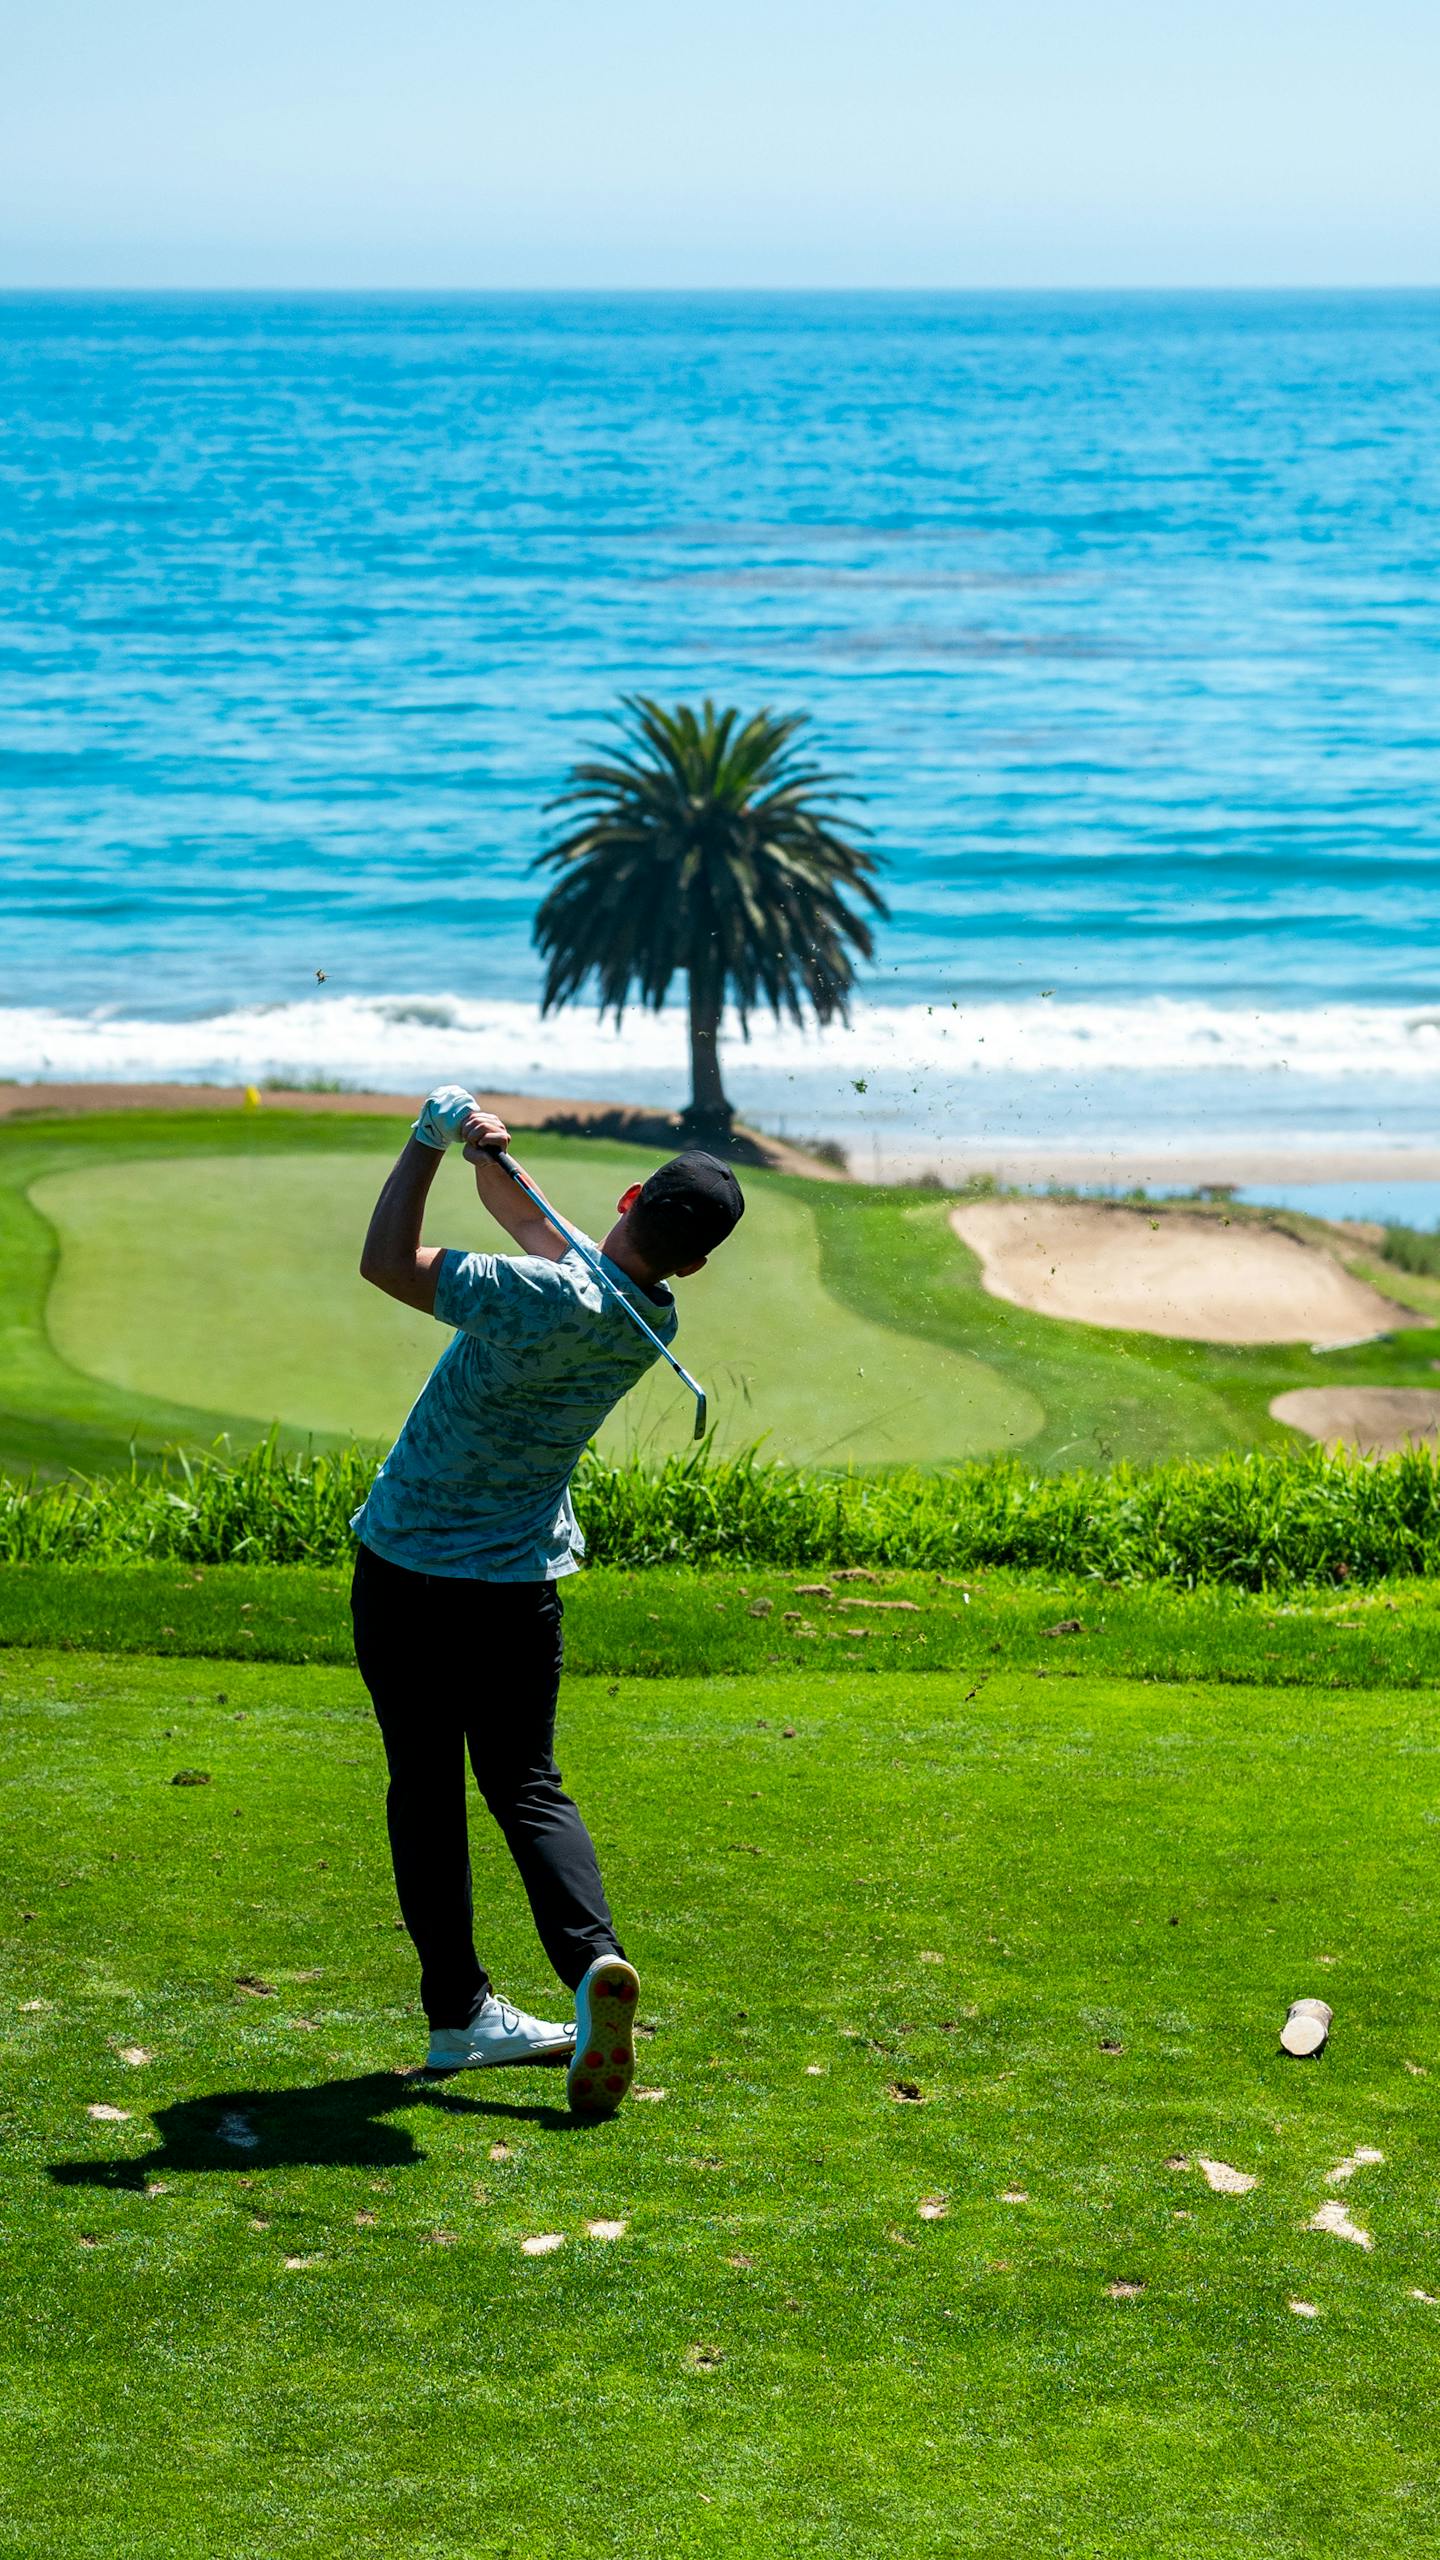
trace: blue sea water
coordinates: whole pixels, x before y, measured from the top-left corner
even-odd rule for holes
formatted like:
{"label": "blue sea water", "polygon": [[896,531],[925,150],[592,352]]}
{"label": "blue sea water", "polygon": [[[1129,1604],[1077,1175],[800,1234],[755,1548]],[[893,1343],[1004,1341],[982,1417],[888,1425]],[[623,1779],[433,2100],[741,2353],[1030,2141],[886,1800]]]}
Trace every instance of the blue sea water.
{"label": "blue sea water", "polygon": [[1440,1080],[1440,696],[1440,295],[1052,296],[0,297],[0,1073],[65,1075],[325,1073],[402,1086],[442,1073],[577,1092],[674,1093],[684,1049],[678,1016],[607,1033],[588,1011],[540,1027],[529,933],[547,800],[627,688],[808,710],[818,751],[863,794],[893,909],[848,1032],[732,1045],[732,1090],[773,1122],[891,1141],[1429,1137]]}

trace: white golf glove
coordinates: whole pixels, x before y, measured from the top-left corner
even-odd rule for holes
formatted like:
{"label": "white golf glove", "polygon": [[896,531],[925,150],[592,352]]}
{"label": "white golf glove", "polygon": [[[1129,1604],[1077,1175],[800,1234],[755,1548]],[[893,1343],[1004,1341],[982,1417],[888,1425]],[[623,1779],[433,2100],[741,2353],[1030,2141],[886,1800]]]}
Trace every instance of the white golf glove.
{"label": "white golf glove", "polygon": [[467,1123],[479,1110],[473,1095],[455,1084],[436,1089],[426,1100],[412,1130],[413,1137],[420,1143],[441,1152],[459,1139]]}

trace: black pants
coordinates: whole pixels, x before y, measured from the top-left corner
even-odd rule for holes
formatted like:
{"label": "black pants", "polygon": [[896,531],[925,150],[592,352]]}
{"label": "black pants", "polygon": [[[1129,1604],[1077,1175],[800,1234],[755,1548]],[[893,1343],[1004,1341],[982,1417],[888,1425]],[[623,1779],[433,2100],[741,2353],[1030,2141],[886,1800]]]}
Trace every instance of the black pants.
{"label": "black pants", "polygon": [[556,1583],[495,1583],[420,1574],[391,1564],[360,1545],[351,1600],[358,1663],[379,1722],[389,1770],[387,1817],[400,1908],[421,1963],[421,2000],[432,2027],[464,2027],[491,1987],[475,1951],[466,1804],[466,1752],[483,1797],[515,1860],[546,1953],[562,1981],[573,1990],[594,1958],[620,1951],[591,1840],[576,1807],[563,1791],[552,1748],[563,1650],[561,1598]]}

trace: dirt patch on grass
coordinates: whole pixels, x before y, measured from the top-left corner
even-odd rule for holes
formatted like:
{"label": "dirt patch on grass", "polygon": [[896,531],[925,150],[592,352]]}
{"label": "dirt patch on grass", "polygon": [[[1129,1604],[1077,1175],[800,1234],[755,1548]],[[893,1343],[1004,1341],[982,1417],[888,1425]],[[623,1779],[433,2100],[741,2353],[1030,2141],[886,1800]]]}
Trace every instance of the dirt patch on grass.
{"label": "dirt patch on grass", "polygon": [[988,1293],[1037,1313],[1102,1327],[1226,1345],[1346,1340],[1414,1323],[1417,1318],[1344,1270],[1329,1251],[1249,1220],[1224,1226],[1218,1217],[1039,1199],[974,1202],[952,1210],[951,1227],[981,1258],[983,1283]]}
{"label": "dirt patch on grass", "polygon": [[1387,1455],[1411,1445],[1440,1445],[1440,1390],[1342,1386],[1289,1391],[1271,1400],[1271,1417],[1327,1445],[1355,1447],[1370,1455]]}
{"label": "dirt patch on grass", "polygon": [[1224,2162],[1197,2155],[1197,2163],[1208,2185],[1214,2192],[1237,2195],[1249,2192],[1257,2186],[1258,2178],[1253,2174],[1242,2171]]}
{"label": "dirt patch on grass", "polygon": [[1384,2154],[1373,2146],[1359,2145],[1352,2154],[1348,2155],[1326,2174],[1326,2183],[1333,2185],[1346,2184],[1360,2167],[1383,2164]]}
{"label": "dirt patch on grass", "polygon": [[1368,2252],[1373,2248],[1373,2237],[1352,2219],[1344,2203],[1337,2199],[1321,2204],[1307,2226],[1312,2231],[1328,2234],[1357,2245]]}

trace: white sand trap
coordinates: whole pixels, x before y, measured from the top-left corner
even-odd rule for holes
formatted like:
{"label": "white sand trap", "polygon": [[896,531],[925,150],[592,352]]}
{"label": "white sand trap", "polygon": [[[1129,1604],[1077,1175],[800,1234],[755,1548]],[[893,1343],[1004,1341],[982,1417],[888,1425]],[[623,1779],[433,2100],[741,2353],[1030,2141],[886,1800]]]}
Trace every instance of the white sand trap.
{"label": "white sand trap", "polygon": [[981,1258],[983,1284],[989,1293],[1034,1312],[1097,1326],[1214,1343],[1341,1342],[1412,1324],[1418,1319],[1348,1273],[1326,1250],[1262,1226],[1180,1213],[1155,1215],[1125,1207],[1035,1199],[975,1202],[952,1210],[951,1227]]}
{"label": "white sand trap", "polygon": [[1410,1445],[1440,1445],[1440,1391],[1353,1386],[1292,1390],[1271,1400],[1271,1417],[1329,1445],[1358,1448],[1371,1455],[1388,1455]]}

